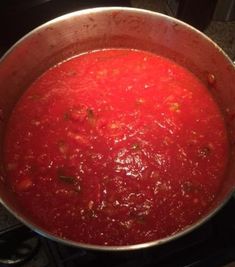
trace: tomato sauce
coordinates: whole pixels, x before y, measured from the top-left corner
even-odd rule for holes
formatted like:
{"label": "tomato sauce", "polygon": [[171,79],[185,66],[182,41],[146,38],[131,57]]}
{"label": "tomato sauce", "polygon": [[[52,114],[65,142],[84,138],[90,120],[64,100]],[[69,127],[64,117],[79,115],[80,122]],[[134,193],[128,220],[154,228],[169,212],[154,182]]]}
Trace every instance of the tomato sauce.
{"label": "tomato sauce", "polygon": [[208,212],[222,184],[227,160],[228,146],[224,122],[219,110],[208,90],[192,73],[170,60],[148,52],[128,49],[108,49],[90,52],[67,60],[48,70],[29,87],[16,106],[11,116],[5,138],[4,156],[7,173],[7,182],[22,207],[41,227],[62,238],[91,244],[108,245],[122,245],[135,244],[159,239],[173,234],[196,222]]}

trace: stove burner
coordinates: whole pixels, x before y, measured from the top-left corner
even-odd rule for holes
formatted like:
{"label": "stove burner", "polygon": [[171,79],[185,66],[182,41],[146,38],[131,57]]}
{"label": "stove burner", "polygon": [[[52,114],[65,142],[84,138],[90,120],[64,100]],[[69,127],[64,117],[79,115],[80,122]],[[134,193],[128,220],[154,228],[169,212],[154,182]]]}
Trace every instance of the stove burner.
{"label": "stove burner", "polygon": [[39,247],[39,240],[37,236],[29,229],[23,226],[19,225],[17,225],[9,228],[2,233],[0,233],[0,264],[13,265],[21,263],[26,261],[33,257]]}

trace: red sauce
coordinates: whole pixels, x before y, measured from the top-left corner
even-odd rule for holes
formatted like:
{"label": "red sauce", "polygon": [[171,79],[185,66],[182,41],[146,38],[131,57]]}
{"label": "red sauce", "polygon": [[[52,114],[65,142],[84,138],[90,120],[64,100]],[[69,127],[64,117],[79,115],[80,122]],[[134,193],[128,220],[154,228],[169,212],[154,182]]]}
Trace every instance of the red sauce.
{"label": "red sauce", "polygon": [[92,52],[75,57],[48,70],[32,84],[17,104],[10,119],[5,140],[5,160],[8,177],[7,181],[18,201],[40,226],[60,237],[86,243],[106,245],[124,245],[156,240],[173,234],[196,222],[209,211],[222,183],[227,159],[227,140],[224,122],[218,108],[206,87],[188,70],[165,58],[144,51],[111,49]]}

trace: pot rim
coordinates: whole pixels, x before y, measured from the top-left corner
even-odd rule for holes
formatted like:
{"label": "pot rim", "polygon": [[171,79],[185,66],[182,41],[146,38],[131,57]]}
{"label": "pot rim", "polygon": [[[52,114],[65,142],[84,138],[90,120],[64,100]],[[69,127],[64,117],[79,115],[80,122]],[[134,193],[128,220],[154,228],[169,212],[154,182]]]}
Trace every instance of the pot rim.
{"label": "pot rim", "polygon": [[71,12],[60,16],[48,21],[33,29],[23,36],[16,42],[4,53],[0,59],[0,65],[8,55],[9,54],[21,43],[26,39],[31,36],[31,35],[36,33],[42,29],[52,25],[60,21],[67,20],[67,19],[81,15],[96,13],[106,11],[128,11],[137,13],[148,14],[154,16],[158,16],[166,19],[173,22],[180,24],[185,27],[195,32],[205,39],[210,43],[217,49],[218,49],[220,53],[222,53],[231,64],[234,68],[235,71],[235,61],[233,62],[232,60],[222,48],[208,36],[194,27],[183,21],[165,14],[140,8],[129,7],[113,6],[111,7],[101,7],[89,8]]}
{"label": "pot rim", "polygon": [[[206,215],[194,224],[188,226],[181,231],[173,234],[164,238],[153,241],[131,245],[115,246],[95,245],[73,241],[68,239],[64,239],[60,237],[54,235],[33,223],[24,216],[20,215],[17,211],[10,207],[8,205],[0,196],[0,203],[12,214],[20,221],[34,231],[41,235],[54,241],[59,242],[65,245],[70,245],[70,246],[93,250],[114,252],[115,251],[121,252],[126,251],[138,250],[155,246],[158,246],[177,239],[186,235],[194,230],[207,221],[213,216],[225,205],[232,195],[233,188],[231,189],[231,193],[218,205],[214,208]],[[126,11],[142,14],[161,17],[169,21],[174,22],[183,26],[196,33],[208,42],[210,42],[231,64],[235,71],[235,67],[232,61],[226,53],[213,41],[207,36],[203,33],[196,29],[190,25],[182,21],[164,14],[147,10],[137,8],[125,7],[99,7],[95,8],[90,8],[77,11],[73,12],[60,16],[45,23],[39,26],[28,33],[16,42],[0,59],[0,64],[3,64],[5,59],[12,52],[23,42],[33,34],[35,34],[45,28],[52,25],[64,20],[70,19],[77,16],[94,13],[108,11]]]}

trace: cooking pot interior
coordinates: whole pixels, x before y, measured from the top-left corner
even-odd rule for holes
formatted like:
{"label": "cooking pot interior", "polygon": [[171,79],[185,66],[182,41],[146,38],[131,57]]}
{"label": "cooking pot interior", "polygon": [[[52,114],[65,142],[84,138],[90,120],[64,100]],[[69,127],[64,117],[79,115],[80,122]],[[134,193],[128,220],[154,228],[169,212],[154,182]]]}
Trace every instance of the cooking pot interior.
{"label": "cooking pot interior", "polygon": [[100,8],[96,9],[81,11],[69,14],[54,20],[38,28],[19,41],[2,59],[0,63],[0,110],[3,114],[0,120],[0,145],[1,149],[0,158],[1,165],[0,182],[0,194],[3,202],[14,214],[28,222],[33,223],[18,205],[13,196],[5,185],[4,165],[2,155],[5,128],[9,117],[14,106],[20,97],[31,83],[46,70],[57,63],[75,55],[91,50],[103,48],[132,48],[145,50],[168,57],[192,71],[206,85],[217,102],[224,117],[228,133],[230,149],[230,157],[225,179],[213,208],[221,204],[233,190],[235,182],[235,164],[233,165],[235,154],[235,141],[234,137],[235,123],[235,70],[232,64],[219,47],[198,31],[183,23],[167,16],[147,11],[123,8]]}

